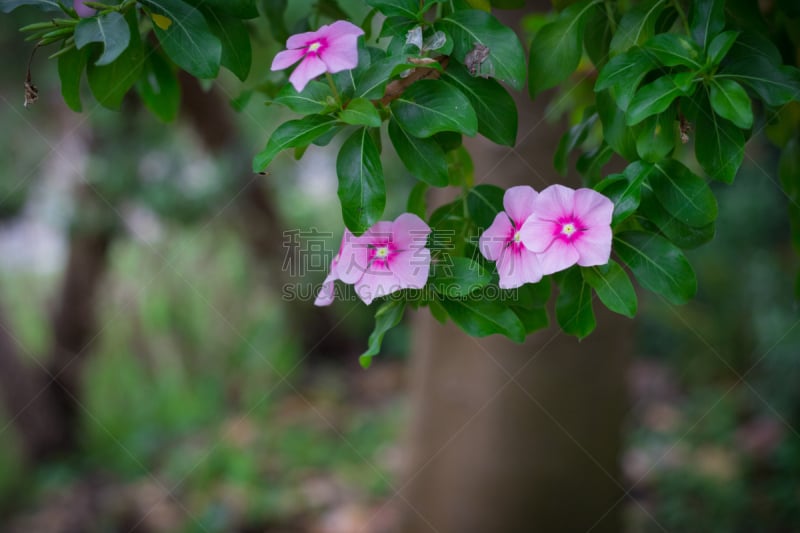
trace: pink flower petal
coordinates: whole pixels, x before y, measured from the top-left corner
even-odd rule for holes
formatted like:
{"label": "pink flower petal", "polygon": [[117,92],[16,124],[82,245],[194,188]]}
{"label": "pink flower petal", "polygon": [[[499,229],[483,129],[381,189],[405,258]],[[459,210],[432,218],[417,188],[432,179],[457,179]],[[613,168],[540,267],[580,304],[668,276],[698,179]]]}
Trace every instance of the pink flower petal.
{"label": "pink flower petal", "polygon": [[576,263],[579,257],[579,254],[572,244],[566,242],[561,239],[555,239],[545,253],[539,254],[539,260],[541,264],[543,275],[551,274],[568,268]]}
{"label": "pink flower petal", "polygon": [[337,278],[335,274],[331,271],[324,281],[314,302],[314,306],[328,306],[334,301],[335,291],[335,281]]}
{"label": "pink flower petal", "polygon": [[336,273],[343,282],[349,284],[354,284],[361,278],[368,268],[369,264],[369,240],[363,236],[357,238],[347,231],[340,250],[340,256],[336,266]]}
{"label": "pink flower petal", "polygon": [[395,219],[391,226],[392,238],[394,245],[401,250],[424,247],[427,241],[427,237],[431,233],[431,229],[421,218],[414,214],[410,213],[403,213]]}
{"label": "pink flower petal", "polygon": [[562,217],[571,216],[574,210],[574,190],[561,185],[551,185],[540,192],[534,203],[534,211],[537,217],[542,220],[550,220],[555,221]]}
{"label": "pink flower petal", "polygon": [[305,47],[314,42],[319,40],[324,37],[323,30],[329,27],[327,26],[322,26],[319,30],[315,31],[301,33],[290,36],[287,40],[286,47],[289,49],[305,49]]}
{"label": "pink flower petal", "polygon": [[273,60],[271,67],[272,71],[282,70],[298,62],[305,54],[303,49],[294,49],[290,50],[286,50],[278,53]]}
{"label": "pink flower petal", "polygon": [[355,285],[356,294],[368,305],[376,298],[382,297],[405,288],[407,285],[389,270],[384,267],[372,266]]}
{"label": "pink flower petal", "polygon": [[84,5],[84,0],[74,0],[73,6],[77,13],[79,17],[85,18],[86,17],[90,17],[94,15],[96,11],[94,9]]}
{"label": "pink flower petal", "polygon": [[574,198],[574,212],[577,218],[587,227],[602,226],[607,226],[611,223],[614,207],[613,202],[602,194],[590,189],[583,188],[575,191]]}
{"label": "pink flower petal", "polygon": [[512,220],[517,227],[520,227],[523,223],[534,211],[534,202],[538,194],[531,186],[515,186],[506,190],[503,201],[504,207],[507,214]]}
{"label": "pink flower petal", "polygon": [[496,261],[511,240],[514,229],[505,212],[499,212],[490,227],[480,236],[479,243],[479,249],[483,256],[492,261]]}
{"label": "pink flower petal", "polygon": [[344,36],[353,36],[357,37],[365,34],[364,31],[359,27],[347,21],[341,20],[320,28],[319,33],[323,33],[324,28],[324,35],[329,38],[336,38]]}
{"label": "pink flower petal", "polygon": [[509,247],[504,250],[497,262],[497,268],[499,276],[499,288],[508,289],[519,287],[527,283],[534,283],[542,279],[542,269],[537,255],[529,251],[522,247],[516,248]]}
{"label": "pink flower petal", "polygon": [[403,284],[404,288],[410,288],[419,289],[423,288],[427,281],[429,275],[431,258],[431,254],[429,248],[418,248],[409,250],[395,252],[390,258],[389,263],[389,268]]}
{"label": "pink flower petal", "polygon": [[348,34],[340,37],[329,39],[327,45],[324,50],[320,50],[319,57],[327,66],[328,72],[334,73],[355,68],[358,64],[358,59],[357,36]]}
{"label": "pink flower petal", "polygon": [[579,255],[578,264],[585,267],[591,266],[602,265],[608,263],[610,256],[613,236],[612,231],[609,225],[593,227],[581,233],[579,237],[572,242]]}
{"label": "pink flower petal", "polygon": [[298,92],[301,92],[307,83],[326,71],[326,65],[316,55],[306,55],[290,76],[289,80]]}
{"label": "pink flower petal", "polygon": [[527,219],[523,224],[520,230],[520,236],[522,244],[529,250],[538,253],[542,253],[548,249],[555,238],[554,235],[557,229],[557,225],[553,222],[540,220],[535,213]]}

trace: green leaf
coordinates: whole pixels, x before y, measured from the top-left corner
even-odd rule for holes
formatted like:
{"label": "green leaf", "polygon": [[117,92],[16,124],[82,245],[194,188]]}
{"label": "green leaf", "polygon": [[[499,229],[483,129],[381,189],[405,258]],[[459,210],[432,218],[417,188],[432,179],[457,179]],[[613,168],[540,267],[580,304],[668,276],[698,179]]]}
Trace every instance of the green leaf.
{"label": "green leaf", "polygon": [[653,165],[653,171],[650,175],[649,181],[658,200],[671,215],[681,222],[690,226],[697,227],[705,226],[711,223],[717,218],[718,210],[716,198],[706,182],[677,160],[673,159],[667,159]]}
{"label": "green leaf", "polygon": [[646,161],[652,162],[659,161],[664,158],[673,150],[675,143],[675,113],[674,108],[670,107],[667,111],[648,117],[637,126],[637,130],[636,145],[638,154]]}
{"label": "green leaf", "polygon": [[397,300],[393,299],[382,304],[377,310],[375,314],[375,327],[369,337],[368,344],[368,348],[359,358],[360,365],[364,368],[369,368],[373,357],[379,355],[384,336],[390,330],[399,324],[403,317],[406,306],[406,302],[402,300]]}
{"label": "green leaf", "polygon": [[615,206],[612,221],[612,226],[616,226],[635,212],[639,206],[641,199],[642,182],[649,176],[653,169],[653,165],[641,161],[637,161],[628,165],[623,173],[610,176],[598,184],[595,189],[611,199]]}
{"label": "green leaf", "polygon": [[366,0],[366,4],[377,9],[387,17],[401,17],[411,19],[417,19],[420,8],[418,0]]}
{"label": "green leaf", "polygon": [[58,57],[58,72],[61,83],[61,92],[65,102],[69,108],[76,112],[82,112],[82,106],[80,92],[80,85],[82,76],[87,62],[88,56],[87,51],[80,51],[74,48]]}
{"label": "green leaf", "polygon": [[699,163],[707,174],[712,178],[728,183],[732,183],[744,157],[745,138],[741,131],[726,120],[719,117],[711,111],[707,101],[701,107],[696,120],[695,129],[695,154]]}
{"label": "green leaf", "polygon": [[0,4],[0,10],[4,13],[8,13],[21,6],[27,6],[25,5],[33,6],[43,11],[63,11],[56,0],[3,0]]}
{"label": "green leaf", "polygon": [[219,39],[213,34],[201,12],[180,0],[140,0],[141,3],[150,8],[156,13],[169,19],[171,23],[166,30],[154,24],[154,31],[163,48],[169,57],[179,66],[195,77],[203,79],[211,79],[217,76],[221,61],[222,45]]}
{"label": "green leaf", "polygon": [[656,198],[652,190],[648,187],[643,187],[641,193],[641,205],[638,213],[647,219],[640,221],[646,230],[659,230],[672,243],[683,249],[692,249],[709,242],[713,239],[716,230],[713,222],[701,227],[694,227],[683,223],[671,215]]}
{"label": "green leaf", "polygon": [[619,234],[614,239],[614,250],[629,267],[641,285],[647,289],[661,295],[673,304],[682,304],[687,302],[696,294],[697,284],[694,272],[683,253],[668,241],[657,235],[644,232],[632,231]]}
{"label": "green leaf", "polygon": [[386,201],[384,178],[379,152],[367,128],[361,128],[351,135],[342,146],[336,161],[336,166],[339,183],[338,194],[342,208],[342,215],[347,228],[358,236],[378,221],[383,213]]}
{"label": "green leaf", "polygon": [[440,302],[456,325],[473,337],[483,337],[494,334],[501,334],[517,342],[524,342],[526,332],[524,324],[514,312],[502,303],[494,300],[481,300],[468,297],[460,299],[444,299]]}
{"label": "green leaf", "polygon": [[148,49],[142,74],[137,81],[136,88],[145,105],[161,120],[165,122],[174,121],[178,114],[180,105],[181,91],[177,77],[172,65],[156,50]]}
{"label": "green leaf", "polygon": [[308,145],[313,141],[334,129],[337,125],[336,117],[317,115],[310,115],[301,119],[289,121],[282,124],[273,132],[264,150],[255,156],[252,169],[256,172],[263,172],[278,153],[285,149]]}
{"label": "green leaf", "polygon": [[453,13],[437,22],[436,28],[441,30],[454,39],[454,57],[463,64],[467,54],[473,50],[476,44],[480,44],[489,48],[489,56],[484,62],[492,76],[507,83],[515,89],[520,90],[524,87],[526,74],[525,54],[522,45],[513,30],[504,25],[488,13],[478,10],[461,10]]}
{"label": "green leaf", "polygon": [[144,60],[143,48],[138,31],[138,27],[135,13],[131,11],[127,16],[130,34],[130,41],[128,46],[112,63],[105,65],[89,64],[87,68],[87,78],[93,94],[100,104],[110,109],[118,109],[125,95],[139,77]]}
{"label": "green leaf", "polygon": [[598,92],[613,87],[613,94],[619,109],[626,110],[640,83],[647,73],[657,67],[655,61],[639,47],[635,47],[612,58],[600,71],[594,90]]}
{"label": "green leaf", "polygon": [[743,87],[736,82],[730,79],[718,79],[712,78],[709,99],[714,112],[720,116],[732,122],[740,128],[745,129],[751,128],[753,124],[752,102]]}
{"label": "green leaf", "polygon": [[[259,15],[255,0],[192,0],[187,2],[197,7],[200,6],[210,7],[218,11],[224,12],[239,19],[250,19],[258,17]],[[273,1],[264,2],[265,5],[272,7],[277,3]]]}
{"label": "green leaf", "polygon": [[355,93],[357,96],[369,99],[381,99],[384,95],[386,86],[392,73],[397,65],[402,62],[402,58],[397,56],[389,56],[373,63],[361,73],[357,80]]}
{"label": "green leaf", "polygon": [[417,182],[409,194],[406,211],[415,214],[424,220],[427,218],[427,205],[426,196],[429,186],[423,182]]}
{"label": "green leaf", "polygon": [[656,34],[656,23],[667,4],[667,0],[648,0],[637,4],[624,14],[611,41],[610,48],[612,54],[623,52],[636,45],[641,45]]}
{"label": "green leaf", "polygon": [[727,78],[732,78],[748,86],[760,96],[768,106],[778,107],[784,105],[793,100],[800,98],[800,71],[793,67],[780,65],[780,54],[771,42],[751,33],[743,32],[731,48],[722,67],[715,77],[716,80]]}
{"label": "green leaf", "polygon": [[388,128],[389,137],[400,159],[412,175],[428,184],[438,187],[444,187],[448,185],[448,166],[444,151],[435,140],[416,138],[402,128],[395,119],[391,119]]}
{"label": "green leaf", "polygon": [[380,115],[372,102],[365,98],[354,98],[348,103],[346,108],[340,114],[340,119],[347,124],[356,125],[360,125],[372,127],[380,127],[382,122]]}
{"label": "green leaf", "polygon": [[250,38],[247,27],[241,19],[227,14],[220,10],[206,9],[202,10],[211,31],[219,40],[221,44],[221,54],[220,59],[221,65],[227,68],[239,79],[243,82],[248,76],[251,68],[252,58],[252,52]]}
{"label": "green leaf", "polygon": [[626,123],[630,126],[637,124],[649,116],[665,111],[677,97],[690,94],[689,88],[694,89],[693,73],[685,72],[676,74],[663,76],[639,89],[634,96],[627,111],[626,118]]}
{"label": "green leaf", "polygon": [[590,285],[596,292],[599,298],[608,309],[616,313],[632,318],[636,315],[638,300],[632,284],[626,272],[612,259],[607,265],[590,267],[581,269],[584,281]]}
{"label": "green leaf", "polygon": [[448,255],[446,259],[441,259],[433,265],[433,272],[431,282],[431,287],[445,298],[459,298],[467,296],[475,291],[488,285],[491,280],[491,274],[478,263],[464,257],[453,257]]}
{"label": "green leaf", "polygon": [[610,93],[610,89],[596,93],[596,107],[603,129],[603,138],[608,145],[625,159],[631,161],[638,159],[633,131],[625,123],[626,118],[625,111],[619,108]]}
{"label": "green leaf", "polygon": [[404,40],[407,33],[409,31],[419,24],[418,21],[400,16],[392,16],[385,19],[381,28],[379,36],[382,38],[394,37]]}
{"label": "green leaf", "polygon": [[493,185],[481,184],[470,189],[467,198],[467,210],[470,217],[477,227],[484,229],[490,226],[498,213],[504,209],[503,202],[505,191],[499,187]]}
{"label": "green leaf", "polygon": [[694,39],[703,49],[707,49],[709,42],[718,34],[723,30],[725,22],[725,0],[696,0],[690,3],[692,8],[690,19],[690,31]]}
{"label": "green leaf", "polygon": [[511,308],[521,321],[525,329],[526,334],[529,334],[539,330],[546,329],[549,325],[549,319],[547,309],[543,307],[528,309],[512,306]]}
{"label": "green leaf", "polygon": [[616,21],[610,18],[610,14],[601,3],[594,5],[589,11],[586,16],[583,44],[583,48],[596,68],[599,70],[606,64],[609,59],[610,43],[616,28]]}
{"label": "green leaf", "polygon": [[552,283],[549,277],[545,277],[542,281],[535,283],[527,283],[520,287],[512,289],[500,289],[500,300],[509,303],[514,307],[525,309],[534,309],[544,307],[550,301]]}
{"label": "green leaf", "polygon": [[262,3],[265,17],[268,22],[272,36],[277,42],[282,43],[286,41],[289,35],[285,21],[285,15],[288,5],[288,0],[263,0]]}
{"label": "green leaf", "polygon": [[474,182],[474,164],[468,150],[461,145],[446,153],[446,157],[448,165],[448,184],[452,186],[463,187],[471,187]]}
{"label": "green leaf", "polygon": [[120,56],[128,46],[130,42],[131,34],[129,27],[123,15],[117,12],[112,12],[100,16],[81,19],[76,26],[74,36],[76,48],[81,49],[91,43],[103,43],[103,52],[94,64],[98,66],[108,65]]}
{"label": "green leaf", "polygon": [[585,22],[585,16],[589,10],[599,0],[584,0],[570,6],[560,13],[556,20],[542,27],[535,36],[530,46],[529,63],[529,93],[532,99],[543,91],[557,85],[566,79],[578,66],[582,53]]}
{"label": "green leaf", "polygon": [[642,48],[642,50],[655,60],[665,66],[685,66],[697,69],[702,69],[702,51],[697,44],[682,35],[671,33],[663,33],[655,36],[646,42]]}
{"label": "green leaf", "polygon": [[556,303],[556,320],[564,332],[582,339],[589,335],[596,328],[596,322],[592,304],[592,291],[590,286],[584,281],[578,268],[571,268],[566,272],[560,284],[560,291]]}
{"label": "green leaf", "polygon": [[714,37],[714,38],[709,45],[707,53],[707,58],[710,65],[718,65],[725,57],[738,37],[741,32],[735,31],[726,31]]}
{"label": "green leaf", "polygon": [[587,138],[588,134],[598,119],[598,114],[592,110],[587,110],[583,120],[579,123],[571,127],[562,137],[555,153],[553,163],[556,170],[562,175],[566,175],[567,171],[567,160],[570,153]]}
{"label": "green leaf", "polygon": [[478,124],[478,132],[495,143],[512,147],[515,145],[518,125],[516,104],[510,94],[496,80],[471,76],[464,66],[453,64],[443,74],[441,79],[453,85],[467,97],[476,113]]}
{"label": "green leaf", "polygon": [[454,87],[440,80],[422,80],[413,84],[398,98],[392,102],[391,109],[395,118],[402,127],[416,137],[426,138],[443,131],[456,131],[473,137],[477,132],[477,118],[475,112],[466,96]]}
{"label": "green leaf", "polygon": [[317,81],[311,81],[306,86],[302,92],[298,93],[291,84],[285,84],[272,103],[284,105],[295,113],[304,114],[323,114],[333,109],[336,105],[331,92],[330,86],[325,83]]}

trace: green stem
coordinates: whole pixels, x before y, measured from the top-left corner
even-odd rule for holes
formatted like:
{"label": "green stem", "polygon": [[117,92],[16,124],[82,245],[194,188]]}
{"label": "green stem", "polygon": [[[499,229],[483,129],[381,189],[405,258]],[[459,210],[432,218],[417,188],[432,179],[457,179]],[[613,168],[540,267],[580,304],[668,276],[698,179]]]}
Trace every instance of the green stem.
{"label": "green stem", "polygon": [[680,3],[680,0],[673,0],[672,2],[680,18],[685,30],[688,36],[691,32],[690,32],[688,20],[684,11]]}
{"label": "green stem", "polygon": [[336,87],[333,79],[330,73],[326,71],[325,75],[334,97],[337,103],[339,108],[341,109],[342,103],[340,95]]}
{"label": "green stem", "polygon": [[614,16],[610,2],[607,0],[604,3],[607,16],[612,33],[616,33],[617,27],[616,20],[615,22]]}

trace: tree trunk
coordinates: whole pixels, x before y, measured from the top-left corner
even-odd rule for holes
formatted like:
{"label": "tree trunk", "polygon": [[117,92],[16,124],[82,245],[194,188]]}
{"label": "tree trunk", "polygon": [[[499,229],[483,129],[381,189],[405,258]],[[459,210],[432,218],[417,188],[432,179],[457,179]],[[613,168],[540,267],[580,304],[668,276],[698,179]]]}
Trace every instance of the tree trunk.
{"label": "tree trunk", "polygon": [[[598,329],[582,343],[561,333],[556,325],[533,335],[521,346],[499,336],[473,340],[451,323],[441,326],[423,310],[414,317],[415,343],[411,367],[412,403],[409,462],[406,479],[395,502],[402,508],[403,533],[440,533],[618,532],[622,530],[618,501],[623,492],[618,465],[622,445],[622,424],[626,409],[624,374],[631,347],[631,321],[602,311],[597,303]],[[476,164],[476,183],[494,183],[504,187],[527,184],[539,190],[551,183],[564,180],[555,174],[551,163],[564,125],[555,128],[545,120],[545,106],[540,99],[532,103],[526,95],[516,95],[521,118],[516,150],[499,147],[482,140],[468,142]],[[500,12],[509,24],[521,19],[522,12]],[[543,12],[550,6],[535,4]]]}

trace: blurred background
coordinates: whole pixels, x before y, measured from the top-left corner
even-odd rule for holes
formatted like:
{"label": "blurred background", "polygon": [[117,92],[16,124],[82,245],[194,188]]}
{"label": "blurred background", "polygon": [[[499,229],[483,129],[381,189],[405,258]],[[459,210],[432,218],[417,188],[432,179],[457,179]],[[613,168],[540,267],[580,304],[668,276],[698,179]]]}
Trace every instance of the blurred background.
{"label": "blurred background", "polygon": [[[695,301],[678,309],[642,291],[636,322],[600,314],[598,332],[581,344],[547,329],[523,345],[475,341],[418,313],[387,335],[382,355],[367,372],[357,365],[373,323],[371,309],[350,300],[320,310],[311,304],[343,230],[336,194],[334,149],[312,147],[299,162],[282,154],[267,176],[252,176],[249,160],[287,113],[264,103],[263,91],[282,81],[267,68],[279,45],[256,30],[254,70],[245,86],[226,77],[206,87],[182,78],[183,104],[178,122],[165,127],[130,96],[119,113],[104,110],[86,96],[82,115],[69,111],[61,99],[55,64],[38,55],[31,70],[41,98],[27,111],[21,104],[29,48],[15,29],[41,16],[25,7],[0,20],[0,252],[0,532],[318,532],[625,531],[800,532],[800,317],[793,290],[798,262],[790,247],[785,198],[777,181],[777,154],[760,135],[749,143],[746,161],[733,187],[715,186],[721,208],[715,241],[689,254],[701,288]],[[478,181],[541,186],[555,179],[550,160],[565,124],[544,118],[554,110],[521,99],[520,145],[512,151],[470,141]],[[405,210],[399,202],[414,183],[391,153],[387,155],[388,220]],[[298,19],[311,2],[291,5],[287,19]],[[355,2],[342,3],[353,20],[364,19]]]}

